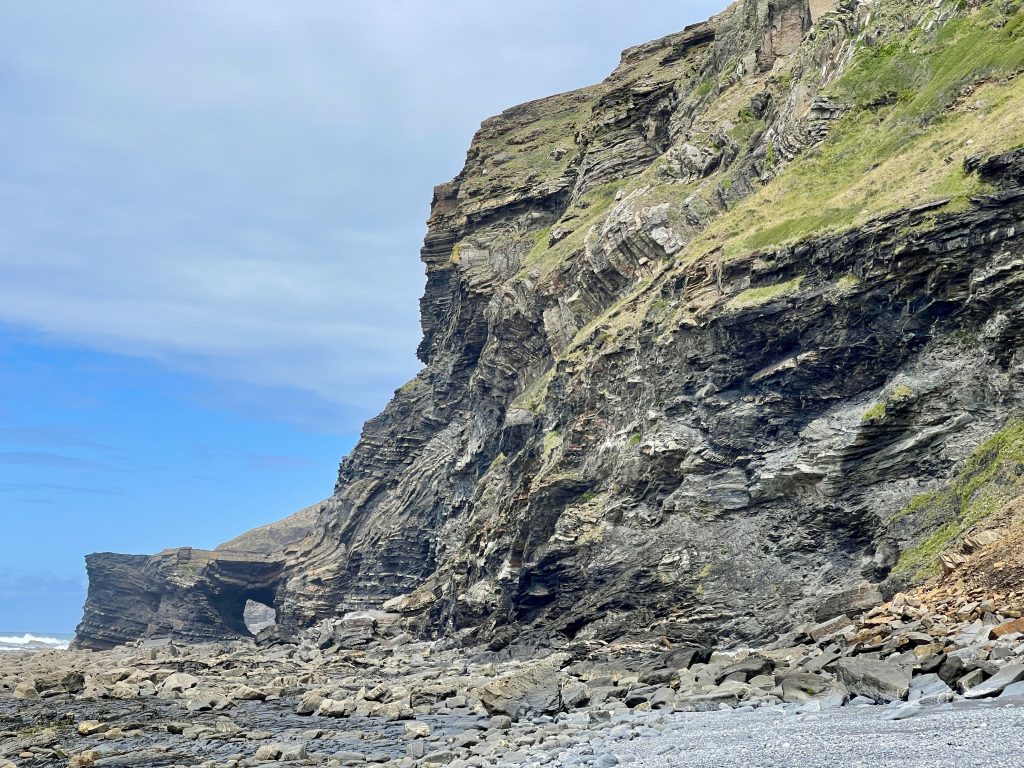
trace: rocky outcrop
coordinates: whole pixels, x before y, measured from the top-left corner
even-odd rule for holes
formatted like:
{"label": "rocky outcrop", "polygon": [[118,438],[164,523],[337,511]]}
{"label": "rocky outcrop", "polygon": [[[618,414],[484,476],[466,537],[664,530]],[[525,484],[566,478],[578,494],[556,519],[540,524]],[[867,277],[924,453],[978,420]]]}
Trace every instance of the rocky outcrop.
{"label": "rocky outcrop", "polygon": [[105,649],[142,637],[172,637],[189,642],[252,637],[245,623],[246,602],[251,601],[273,606],[284,563],[281,559],[254,553],[212,552],[185,548],[168,550],[151,557],[99,553],[87,557],[89,589],[84,617],[77,630],[74,646],[78,648]]}
{"label": "rocky outcrop", "polygon": [[[264,594],[284,628],[296,629],[345,612],[384,608],[418,635],[503,646],[654,638],[700,645],[769,640],[809,620],[819,622],[864,609],[931,568],[936,528],[953,540],[974,526],[991,501],[1019,493],[1022,453],[984,448],[1022,413],[1023,197],[1017,107],[1022,101],[1014,23],[1000,3],[739,1],[717,18],[625,52],[617,71],[599,85],[515,107],[481,125],[459,177],[436,188],[422,257],[427,271],[419,355],[425,367],[364,430],[311,530],[277,566]],[[150,624],[121,617],[128,602],[105,576],[118,567],[130,593],[182,594],[145,559],[93,561],[100,581],[86,605],[85,637],[153,634]],[[955,47],[983,38],[1008,58],[974,66]],[[175,632],[214,632],[214,610],[194,628],[183,612]],[[919,500],[948,486],[957,489],[940,511]],[[981,487],[996,492],[981,512],[972,500]]]}

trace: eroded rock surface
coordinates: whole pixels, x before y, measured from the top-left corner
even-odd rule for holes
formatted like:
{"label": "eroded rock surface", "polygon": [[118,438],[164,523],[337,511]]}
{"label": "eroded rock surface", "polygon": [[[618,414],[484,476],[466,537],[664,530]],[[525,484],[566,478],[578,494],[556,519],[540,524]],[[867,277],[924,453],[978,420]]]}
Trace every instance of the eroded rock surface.
{"label": "eroded rock surface", "polygon": [[[186,579],[175,554],[149,559],[97,555],[79,643],[92,648],[159,633],[198,639],[236,636],[245,598],[277,609],[277,639],[345,612],[384,609],[416,637],[541,648],[580,641],[660,640],[697,646],[769,641],[801,625],[850,615],[930,574],[939,553],[1021,492],[1024,467],[1016,420],[1023,411],[1024,198],[1017,105],[1022,101],[1013,7],[998,3],[739,1],[710,21],[626,51],[613,75],[598,85],[514,107],[482,124],[459,177],[436,188],[422,257],[427,273],[419,355],[425,367],[364,430],[310,531],[277,561],[218,553]],[[1010,59],[976,70],[954,47],[982,37]],[[947,84],[936,50],[966,67]],[[712,708],[735,695],[727,691],[697,702]]]}

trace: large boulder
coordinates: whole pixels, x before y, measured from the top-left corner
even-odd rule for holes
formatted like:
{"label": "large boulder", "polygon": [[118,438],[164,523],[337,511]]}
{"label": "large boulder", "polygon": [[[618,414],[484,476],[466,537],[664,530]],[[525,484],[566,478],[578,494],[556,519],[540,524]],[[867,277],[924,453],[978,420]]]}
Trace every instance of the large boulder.
{"label": "large boulder", "polygon": [[733,663],[720,670],[715,678],[715,682],[719,685],[728,679],[735,680],[739,682],[746,682],[754,677],[771,673],[775,666],[772,660],[759,654],[752,654],[746,658]]}
{"label": "large boulder", "polygon": [[991,677],[965,691],[964,696],[969,699],[989,697],[998,695],[1009,686],[1024,680],[1024,663],[1010,664],[1002,668]]}
{"label": "large boulder", "polygon": [[838,660],[836,673],[839,679],[853,695],[863,696],[881,702],[888,702],[905,699],[909,692],[912,676],[912,668],[900,664],[879,660],[855,657],[849,657]]}
{"label": "large boulder", "polygon": [[565,675],[560,669],[571,659],[567,654],[556,654],[504,675],[477,689],[476,694],[490,715],[506,715],[514,719],[530,714],[556,713],[563,707],[561,688]]}
{"label": "large boulder", "polygon": [[681,647],[673,650],[667,653],[662,657],[661,664],[663,667],[674,670],[683,670],[688,669],[695,664],[707,663],[711,659],[712,649],[709,647]]}

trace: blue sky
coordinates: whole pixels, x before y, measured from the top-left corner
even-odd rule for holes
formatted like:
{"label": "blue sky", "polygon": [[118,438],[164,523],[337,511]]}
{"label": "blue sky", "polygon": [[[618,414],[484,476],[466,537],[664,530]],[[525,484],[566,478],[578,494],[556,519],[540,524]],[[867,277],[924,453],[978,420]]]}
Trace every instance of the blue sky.
{"label": "blue sky", "polygon": [[418,258],[432,186],[457,174],[479,121],[513,104],[598,81],[615,67],[620,49],[677,30],[722,9],[724,2],[652,2],[627,5],[609,0],[496,2],[193,0],[93,0],[89,3],[0,1],[0,323],[0,630],[71,631],[84,597],[83,555],[92,551],[150,552],[177,545],[211,546],[329,495],[338,460],[352,447],[360,428],[417,369],[418,305],[424,277]]}

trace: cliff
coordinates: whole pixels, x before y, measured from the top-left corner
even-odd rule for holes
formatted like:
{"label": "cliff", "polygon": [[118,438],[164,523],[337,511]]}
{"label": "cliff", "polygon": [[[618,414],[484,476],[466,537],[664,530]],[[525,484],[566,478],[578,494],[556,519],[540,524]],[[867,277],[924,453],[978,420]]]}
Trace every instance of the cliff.
{"label": "cliff", "polygon": [[[353,610],[383,607],[419,634],[465,642],[558,644],[569,639],[753,642],[880,600],[882,593],[937,572],[939,556],[1020,494],[1024,478],[1021,333],[1024,316],[1024,155],[1021,151],[1024,92],[1024,13],[1011,1],[915,3],[899,0],[741,0],[704,24],[624,52],[619,67],[599,85],[521,105],[483,123],[458,178],[436,188],[422,256],[428,276],[422,311],[421,370],[367,426],[306,537],[268,568],[255,557],[252,582],[226,590],[215,558],[185,592],[161,559],[92,555],[90,591],[78,644],[98,648],[144,634],[237,634],[233,606],[258,592],[286,628]],[[152,595],[169,622],[125,620],[134,594]],[[176,610],[194,597],[210,611]]]}

